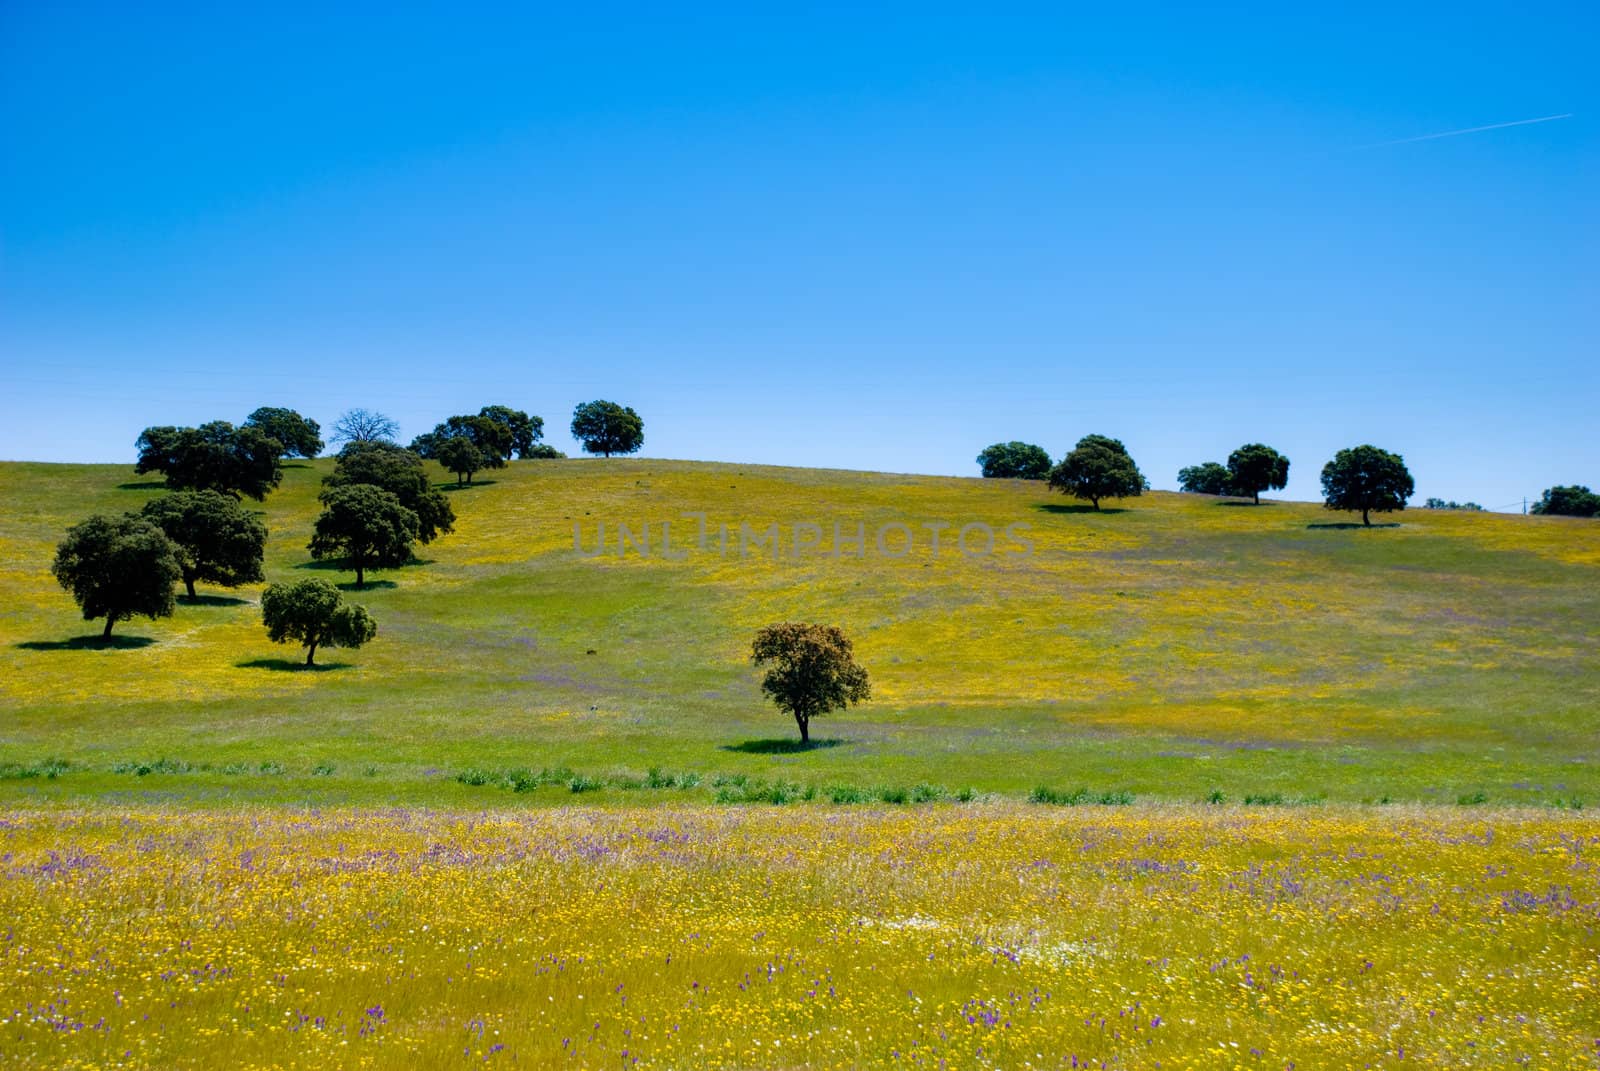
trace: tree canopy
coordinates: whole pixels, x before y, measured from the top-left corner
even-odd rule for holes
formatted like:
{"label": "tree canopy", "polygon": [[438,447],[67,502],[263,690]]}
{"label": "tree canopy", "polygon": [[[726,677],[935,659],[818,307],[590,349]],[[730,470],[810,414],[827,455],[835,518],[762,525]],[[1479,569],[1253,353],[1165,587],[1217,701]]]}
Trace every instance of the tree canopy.
{"label": "tree canopy", "polygon": [[1231,484],[1237,493],[1251,495],[1258,506],[1261,491],[1270,489],[1281,490],[1286,486],[1290,467],[1289,459],[1270,447],[1259,443],[1252,443],[1240,447],[1230,454],[1227,464]]}
{"label": "tree canopy", "polygon": [[1234,494],[1232,475],[1227,467],[1217,462],[1206,462],[1199,465],[1185,467],[1178,472],[1179,489],[1183,492],[1221,496]]}
{"label": "tree canopy", "polygon": [[571,429],[572,436],[580,442],[586,452],[610,457],[614,453],[626,454],[636,452],[642,447],[644,440],[642,418],[632,409],[604,399],[581,404],[575,408]]}
{"label": "tree canopy", "polygon": [[458,435],[446,440],[438,449],[437,459],[446,470],[456,475],[458,486],[464,482],[470,485],[473,474],[485,467],[485,460],[481,452],[468,437]]}
{"label": "tree canopy", "polygon": [[751,659],[756,666],[770,665],[761,682],[762,690],[778,708],[794,717],[803,743],[809,743],[809,722],[813,717],[865,701],[871,696],[867,670],[854,661],[852,643],[838,627],[818,624],[782,623],[761,628],[753,641]]}
{"label": "tree canopy", "polygon": [[1364,525],[1371,526],[1370,513],[1403,510],[1409,497],[1414,493],[1414,481],[1400,456],[1371,445],[1363,445],[1339,451],[1322,470],[1321,477],[1326,509],[1361,512]]}
{"label": "tree canopy", "polygon": [[395,495],[374,485],[357,483],[325,489],[321,497],[325,509],[315,522],[314,535],[308,546],[313,558],[337,560],[344,568],[355,571],[357,587],[364,586],[365,570],[400,567],[412,558],[412,543],[417,540],[418,522],[416,513],[404,507]]}
{"label": "tree canopy", "polygon": [[503,405],[491,405],[481,409],[479,415],[507,426],[511,431],[511,444],[519,460],[534,456],[535,444],[543,438],[543,419]]}
{"label": "tree canopy", "polygon": [[175,492],[147,502],[140,515],[160,528],[173,545],[188,597],[196,598],[195,584],[199,580],[230,587],[264,580],[262,568],[267,531],[263,523],[231,497],[210,490],[193,492]]}
{"label": "tree canopy", "polygon": [[1145,480],[1121,441],[1104,436],[1090,434],[1081,439],[1070,453],[1051,470],[1048,486],[1073,497],[1090,501],[1095,510],[1099,510],[1101,499],[1139,496],[1147,486]]}
{"label": "tree canopy", "polygon": [[441,461],[445,444],[456,438],[465,438],[476,450],[481,458],[479,468],[503,468],[514,452],[514,431],[510,425],[483,415],[460,415],[450,417],[431,431],[415,438],[411,444],[411,450],[426,459]]}
{"label": "tree canopy", "polygon": [[392,442],[399,431],[398,423],[384,414],[362,408],[356,408],[343,412],[334,425],[332,441],[336,443],[355,443]]}
{"label": "tree canopy", "polygon": [[174,490],[212,490],[237,497],[243,495],[259,501],[281,482],[282,472],[279,462],[285,446],[254,426],[237,427],[225,421],[214,421],[195,428],[164,426],[146,428],[135,443],[139,451],[136,473],[163,472],[168,487]]}
{"label": "tree canopy", "polygon": [[452,533],[455,515],[447,495],[432,486],[421,458],[411,451],[392,443],[369,441],[349,443],[341,449],[334,471],[323,482],[328,488],[361,484],[374,485],[395,495],[402,505],[418,517],[417,540],[425,545],[442,534]]}
{"label": "tree canopy", "polygon": [[304,458],[314,458],[321,453],[324,445],[320,435],[320,427],[316,421],[307,418],[292,409],[277,407],[261,407],[250,413],[245,422],[245,427],[253,427],[283,445],[283,457],[296,456]]}
{"label": "tree canopy", "polygon": [[81,609],[84,620],[105,617],[103,639],[110,639],[115,622],[140,615],[153,619],[171,615],[175,604],[173,586],[182,574],[172,543],[154,523],[133,515],[116,516],[95,515],[68,530],[55,555],[51,570],[63,588],[71,593]]}
{"label": "tree canopy", "polygon": [[1531,507],[1530,512],[1541,515],[1557,515],[1590,518],[1600,516],[1600,497],[1584,485],[1554,486],[1545,490],[1539,500]]}
{"label": "tree canopy", "polygon": [[1010,478],[1039,480],[1048,479],[1051,467],[1051,460],[1047,452],[1039,446],[1018,441],[997,443],[985,448],[976,458],[984,478]]}
{"label": "tree canopy", "polygon": [[306,665],[313,666],[317,647],[358,648],[376,636],[376,624],[364,607],[345,603],[335,585],[321,578],[309,578],[290,583],[278,583],[266,587],[261,600],[263,621],[271,641],[277,643],[297,643],[307,648]]}

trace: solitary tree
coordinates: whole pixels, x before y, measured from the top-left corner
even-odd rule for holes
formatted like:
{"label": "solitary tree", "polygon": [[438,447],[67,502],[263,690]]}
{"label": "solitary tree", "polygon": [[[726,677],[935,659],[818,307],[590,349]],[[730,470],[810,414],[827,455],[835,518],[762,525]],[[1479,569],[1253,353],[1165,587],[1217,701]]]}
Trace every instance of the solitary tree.
{"label": "solitary tree", "polygon": [[976,458],[984,478],[1011,478],[1041,480],[1048,478],[1051,467],[1051,459],[1044,449],[1036,445],[1015,441],[1003,443],[996,443],[984,449]]}
{"label": "solitary tree", "polygon": [[464,438],[479,452],[480,468],[502,468],[512,455],[514,448],[514,431],[510,425],[482,415],[458,415],[449,418],[435,427],[432,431],[416,437],[410,445],[411,450],[426,459],[443,461],[442,452],[446,443],[455,438]]}
{"label": "solitary tree", "polygon": [[253,427],[282,444],[285,456],[297,456],[305,458],[314,458],[320,454],[324,445],[320,435],[320,427],[316,421],[307,418],[292,409],[277,407],[261,407],[251,413],[245,422],[245,426]]}
{"label": "solitary tree", "polygon": [[1050,473],[1049,486],[1073,497],[1089,500],[1098,512],[1102,498],[1120,498],[1140,495],[1146,486],[1145,480],[1123,444],[1118,440],[1098,435],[1088,435],[1079,441],[1074,449]]}
{"label": "solitary tree", "polygon": [[263,619],[270,640],[276,643],[296,642],[307,648],[306,666],[314,666],[314,655],[318,647],[358,648],[376,636],[376,625],[364,606],[345,604],[336,587],[324,579],[310,578],[291,583],[277,583],[266,587],[261,600]]}
{"label": "solitary tree", "polygon": [[1184,492],[1212,495],[1229,495],[1233,493],[1232,477],[1228,468],[1218,462],[1206,462],[1199,465],[1186,467],[1179,471],[1178,480],[1180,490]]}
{"label": "solitary tree", "polygon": [[336,443],[375,442],[392,442],[399,431],[398,423],[382,413],[361,408],[344,411],[334,424],[332,441]]}
{"label": "solitary tree", "polygon": [[114,623],[140,614],[152,619],[171,615],[174,608],[173,586],[182,574],[171,543],[159,528],[141,517],[94,515],[68,530],[55,555],[51,570],[63,588],[70,592],[79,605],[84,619],[106,618],[102,639],[110,640]]}
{"label": "solitary tree", "polygon": [[763,677],[761,687],[779,709],[792,715],[798,726],[802,743],[809,743],[809,723],[812,717],[867,700],[871,694],[867,671],[853,660],[852,643],[838,627],[818,624],[782,623],[761,628],[753,641],[751,660],[757,666],[771,665]]}
{"label": "solitary tree", "polygon": [[1256,443],[1243,446],[1230,453],[1227,466],[1233,487],[1241,494],[1248,494],[1253,497],[1255,504],[1260,505],[1260,491],[1271,489],[1280,490],[1286,486],[1290,464],[1289,459],[1267,445]]}
{"label": "solitary tree", "polygon": [[344,568],[355,570],[357,587],[363,587],[366,569],[399,567],[411,559],[413,542],[417,539],[418,520],[414,512],[404,507],[392,493],[367,483],[325,489],[321,497],[325,511],[316,519],[313,538],[307,546],[314,559],[337,559]]}
{"label": "solitary tree", "polygon": [[484,468],[484,457],[471,440],[464,436],[457,435],[447,440],[438,448],[437,458],[446,470],[456,475],[459,487],[464,482],[470,485],[473,474]]}
{"label": "solitary tree", "polygon": [[642,420],[634,410],[609,401],[598,400],[581,404],[575,408],[571,429],[572,436],[581,443],[586,452],[608,457],[615,453],[629,454],[640,450],[644,441]]}
{"label": "solitary tree", "polygon": [[164,473],[167,486],[174,490],[213,490],[238,497],[244,495],[259,501],[282,480],[280,461],[285,446],[254,426],[237,427],[225,421],[214,421],[195,428],[165,426],[146,428],[137,441],[139,456],[135,471],[140,474],[156,471]]}
{"label": "solitary tree", "polygon": [[531,456],[537,442],[543,438],[543,421],[541,417],[531,416],[523,411],[500,405],[490,405],[480,410],[479,416],[487,418],[508,427],[511,432],[511,445],[518,458],[526,459]]}
{"label": "solitary tree", "polygon": [[369,483],[394,494],[403,506],[416,514],[418,519],[418,542],[429,543],[439,535],[452,532],[455,515],[447,496],[432,485],[421,458],[405,448],[386,442],[354,442],[342,447],[333,473],[323,480],[327,488]]}
{"label": "solitary tree", "polygon": [[1364,525],[1370,526],[1370,513],[1403,510],[1407,500],[1414,492],[1414,481],[1400,456],[1369,444],[1342,450],[1322,469],[1321,478],[1327,510],[1361,511]]}
{"label": "solitary tree", "polygon": [[1540,499],[1531,508],[1531,513],[1543,515],[1560,515],[1578,517],[1594,517],[1600,514],[1600,496],[1590,491],[1587,486],[1573,485],[1569,486],[1556,486],[1545,490]]}
{"label": "solitary tree", "polygon": [[147,502],[140,515],[159,527],[172,543],[189,599],[196,599],[195,582],[205,581],[229,587],[263,580],[262,567],[267,530],[262,522],[232,498],[215,491],[175,492]]}

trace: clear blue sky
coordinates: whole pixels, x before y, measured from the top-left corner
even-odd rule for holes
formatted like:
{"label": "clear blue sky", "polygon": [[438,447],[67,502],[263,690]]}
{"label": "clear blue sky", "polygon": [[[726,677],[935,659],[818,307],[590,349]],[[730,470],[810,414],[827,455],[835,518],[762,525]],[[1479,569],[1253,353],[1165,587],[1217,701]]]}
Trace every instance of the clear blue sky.
{"label": "clear blue sky", "polygon": [[[1600,270],[1600,18],[1594,5],[1157,6],[847,7],[790,17],[754,17],[745,6],[262,6],[244,8],[0,3],[0,458],[130,461],[142,426],[241,418],[258,404],[290,405],[328,424],[347,406],[373,407],[400,419],[406,439],[447,415],[503,402],[540,414],[561,449],[574,403],[600,396],[635,406],[646,419],[646,455],[966,474],[984,444],[1020,437],[1060,455],[1088,431],[1122,437],[1156,487],[1173,487],[1177,468],[1264,440],[1293,458],[1290,497],[1316,498],[1319,467],[1337,448],[1369,441],[1404,454],[1427,494],[1503,505],[1555,483],[1600,483]],[[1400,139],[1568,113],[1563,119],[1396,144]]]}

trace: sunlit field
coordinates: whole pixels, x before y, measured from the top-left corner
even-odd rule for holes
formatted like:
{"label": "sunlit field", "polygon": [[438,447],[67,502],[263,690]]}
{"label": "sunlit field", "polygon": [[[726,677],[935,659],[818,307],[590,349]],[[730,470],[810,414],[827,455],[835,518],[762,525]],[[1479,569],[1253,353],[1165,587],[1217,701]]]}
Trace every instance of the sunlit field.
{"label": "sunlit field", "polygon": [[[1035,483],[617,459],[515,462],[452,494],[458,531],[420,549],[423,563],[374,575],[359,599],[378,620],[378,639],[358,652],[323,651],[321,671],[299,672],[302,651],[268,643],[256,604],[261,588],[209,589],[169,619],[120,623],[112,650],[78,640],[95,633],[47,572],[54,545],[68,525],[92,511],[135,510],[163,489],[126,466],[0,465],[0,797],[439,803],[471,807],[569,802],[574,777],[601,802],[631,804],[652,766],[694,783],[688,797],[710,800],[728,779],[746,778],[825,795],[830,788],[996,792],[1020,800],[1039,786],[1191,802],[1210,796],[1545,805],[1600,801],[1600,522],[1407,509],[1368,531],[1311,503],[1248,504],[1156,492],[1093,512]],[[793,752],[794,725],[762,702],[747,654],[756,628],[783,619],[829,621],[846,629],[873,678],[872,702],[812,726],[824,747]],[[312,564],[305,549],[327,460],[288,464],[284,484],[260,507],[270,530],[267,579],[354,578]],[[710,526],[819,524],[827,542],[797,556],[695,549],[696,511]],[[994,555],[964,556],[953,541],[956,527],[1028,524],[1029,556],[1001,537]],[[910,525],[918,540],[904,558],[878,554],[872,533],[891,521]],[[656,554],[617,556],[616,524],[654,525]],[[866,556],[829,554],[832,523],[868,529]],[[605,523],[607,553],[589,558],[573,549],[575,522],[588,551]],[[672,522],[676,560],[658,553],[661,523]],[[923,522],[952,524],[935,555]]]}
{"label": "sunlit field", "polygon": [[1231,808],[1040,809],[976,803],[915,810],[788,808],[545,809],[448,815],[421,811],[177,810],[143,807],[13,809],[0,826],[0,1060],[44,1067],[847,1067],[864,1065],[1125,1068],[1594,1067],[1600,1040],[1600,826],[1590,817],[1546,812],[1333,807],[1263,813]]}

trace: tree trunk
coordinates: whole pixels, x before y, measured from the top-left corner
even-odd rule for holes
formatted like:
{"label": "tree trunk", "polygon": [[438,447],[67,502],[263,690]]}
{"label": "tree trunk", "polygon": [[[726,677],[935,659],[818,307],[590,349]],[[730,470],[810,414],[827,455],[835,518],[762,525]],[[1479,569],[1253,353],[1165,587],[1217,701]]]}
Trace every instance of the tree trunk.
{"label": "tree trunk", "polygon": [[314,642],[308,645],[308,652],[305,665],[309,667],[314,665],[313,659],[317,644]]}
{"label": "tree trunk", "polygon": [[357,575],[356,588],[364,588],[364,566],[357,564],[356,569]]}
{"label": "tree trunk", "polygon": [[1260,502],[1259,491],[1253,492],[1254,502],[1255,505],[1259,506]]}
{"label": "tree trunk", "polygon": [[1363,519],[1363,525],[1370,527],[1369,510],[1364,507],[1362,511]]}
{"label": "tree trunk", "polygon": [[106,621],[102,635],[102,640],[108,640],[111,638],[114,621],[114,616],[108,613],[106,617]]}
{"label": "tree trunk", "polygon": [[1094,510],[1099,511],[1099,499],[1100,498],[1096,497],[1091,498],[1092,505]]}
{"label": "tree trunk", "polygon": [[185,572],[184,581],[186,586],[188,599],[192,600],[197,599],[195,587],[195,579],[193,574]]}
{"label": "tree trunk", "polygon": [[797,715],[796,719],[801,735],[801,744],[809,744],[809,719]]}

